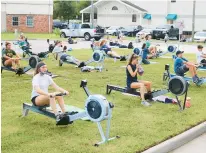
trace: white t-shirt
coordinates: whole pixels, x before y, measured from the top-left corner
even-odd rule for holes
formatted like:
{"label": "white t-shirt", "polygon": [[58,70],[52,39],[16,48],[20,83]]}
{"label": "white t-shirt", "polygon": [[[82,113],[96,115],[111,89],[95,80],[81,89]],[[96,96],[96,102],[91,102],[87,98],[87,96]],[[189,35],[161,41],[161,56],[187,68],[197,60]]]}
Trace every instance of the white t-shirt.
{"label": "white t-shirt", "polygon": [[197,63],[199,63],[205,58],[202,57],[203,53],[199,51],[197,51],[196,54]]}
{"label": "white t-shirt", "polygon": [[40,89],[47,93],[48,93],[48,89],[49,85],[51,85],[53,83],[53,79],[48,75],[45,74],[41,76],[42,75],[38,74],[34,76],[32,82],[32,86],[33,88],[31,96],[31,99],[36,96],[38,96],[41,94],[38,94],[34,88],[34,86],[39,86]]}
{"label": "white t-shirt", "polygon": [[66,54],[63,52],[63,48],[58,46],[55,46],[53,50],[53,53],[57,53],[60,58],[63,54]]}

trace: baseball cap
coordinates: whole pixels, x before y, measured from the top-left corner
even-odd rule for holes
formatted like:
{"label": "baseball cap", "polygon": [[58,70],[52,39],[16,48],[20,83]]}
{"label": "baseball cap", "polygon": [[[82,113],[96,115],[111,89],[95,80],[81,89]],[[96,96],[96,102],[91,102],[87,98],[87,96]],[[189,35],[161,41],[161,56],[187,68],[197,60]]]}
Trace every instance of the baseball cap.
{"label": "baseball cap", "polygon": [[182,51],[178,50],[176,53],[176,55],[178,55],[184,53],[184,51]]}

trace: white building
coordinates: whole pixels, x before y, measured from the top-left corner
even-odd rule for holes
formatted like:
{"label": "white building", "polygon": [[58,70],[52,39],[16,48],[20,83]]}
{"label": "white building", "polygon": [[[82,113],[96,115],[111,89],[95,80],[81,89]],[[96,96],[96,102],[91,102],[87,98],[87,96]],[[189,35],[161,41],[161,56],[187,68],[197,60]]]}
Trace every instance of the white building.
{"label": "white building", "polygon": [[[94,5],[94,11],[97,15],[96,21],[98,25],[109,27],[107,26],[121,26],[136,25],[140,25],[154,27],[164,24],[175,24],[180,21],[183,21],[185,26],[184,31],[192,31],[192,24],[193,4],[193,0],[129,0],[131,1],[123,0],[98,0]],[[206,30],[206,0],[196,0],[196,6],[195,27],[195,31],[199,31]],[[91,6],[90,6],[80,11],[83,17],[84,13],[91,13]],[[85,20],[82,18],[82,22]]]}
{"label": "white building", "polygon": [[10,32],[14,32],[14,28],[21,32],[30,32],[45,33],[52,32],[52,27],[53,19],[52,14],[53,16],[53,0],[39,0],[35,1],[31,0],[1,0],[1,30],[2,32],[6,31]]}

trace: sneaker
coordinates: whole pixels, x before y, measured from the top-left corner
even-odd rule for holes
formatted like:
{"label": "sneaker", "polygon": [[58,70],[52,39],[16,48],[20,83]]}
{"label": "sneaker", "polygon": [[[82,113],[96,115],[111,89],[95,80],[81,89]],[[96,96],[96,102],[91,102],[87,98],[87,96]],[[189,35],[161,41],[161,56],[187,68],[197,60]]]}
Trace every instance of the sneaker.
{"label": "sneaker", "polygon": [[124,56],[123,55],[120,59],[120,61],[126,61],[126,57]]}
{"label": "sneaker", "polygon": [[199,82],[199,78],[196,76],[195,76],[191,79],[193,79],[193,81],[195,84]]}
{"label": "sneaker", "polygon": [[56,117],[56,123],[58,123],[61,119],[62,118],[61,114],[57,114]]}
{"label": "sneaker", "polygon": [[87,65],[83,62],[82,62],[77,66],[80,68],[85,66]]}
{"label": "sneaker", "polygon": [[147,107],[152,105],[146,101],[142,101],[141,103],[142,105]]}
{"label": "sneaker", "polygon": [[204,80],[203,79],[199,79],[195,84],[199,86],[203,84],[204,82]]}

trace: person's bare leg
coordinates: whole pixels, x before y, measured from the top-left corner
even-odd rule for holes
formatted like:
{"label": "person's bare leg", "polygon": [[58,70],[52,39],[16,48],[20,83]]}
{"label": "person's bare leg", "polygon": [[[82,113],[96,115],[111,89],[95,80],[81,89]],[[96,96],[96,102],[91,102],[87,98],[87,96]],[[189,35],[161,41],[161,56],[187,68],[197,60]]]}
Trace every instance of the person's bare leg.
{"label": "person's bare leg", "polygon": [[65,107],[64,100],[62,96],[57,96],[56,99],[57,100],[60,107],[63,113],[67,112],[65,111]]}
{"label": "person's bare leg", "polygon": [[4,63],[5,66],[12,66],[12,60],[8,59],[10,60],[6,60]]}
{"label": "person's bare leg", "polygon": [[112,51],[112,56],[116,57],[120,57],[121,56],[114,51]]}
{"label": "person's bare leg", "polygon": [[189,69],[190,74],[191,72],[191,74],[193,78],[196,74],[194,72],[194,68],[191,66],[187,66]]}
{"label": "person's bare leg", "polygon": [[148,92],[151,92],[152,84],[151,82],[147,81],[141,81],[143,80],[139,81],[144,84]]}
{"label": "person's bare leg", "polygon": [[59,114],[58,113],[56,106],[56,102],[54,97],[50,98],[49,97],[50,102],[50,106],[52,109],[55,115]]}
{"label": "person's bare leg", "polygon": [[132,83],[131,86],[132,89],[140,89],[140,96],[143,102],[144,100],[145,102],[145,97],[144,96],[146,91],[144,90],[146,90],[144,84],[143,83],[139,83],[135,82],[137,83]]}
{"label": "person's bare leg", "polygon": [[43,95],[38,96],[35,100],[35,104],[38,106],[44,106],[50,104],[51,107],[53,112],[54,112],[55,115],[58,113],[56,107],[56,105],[55,98],[48,98],[50,97]]}

